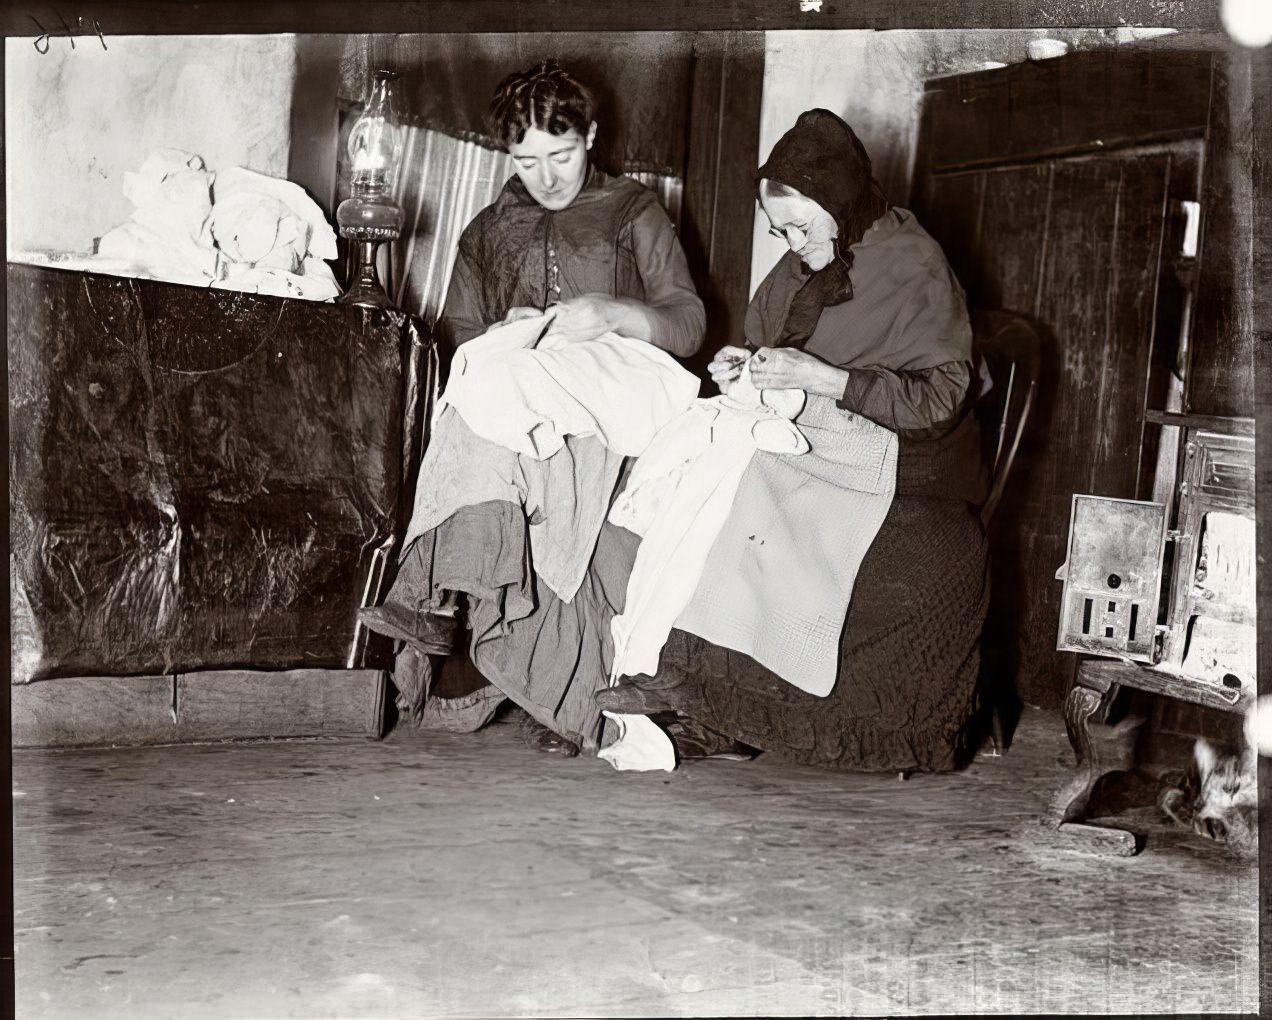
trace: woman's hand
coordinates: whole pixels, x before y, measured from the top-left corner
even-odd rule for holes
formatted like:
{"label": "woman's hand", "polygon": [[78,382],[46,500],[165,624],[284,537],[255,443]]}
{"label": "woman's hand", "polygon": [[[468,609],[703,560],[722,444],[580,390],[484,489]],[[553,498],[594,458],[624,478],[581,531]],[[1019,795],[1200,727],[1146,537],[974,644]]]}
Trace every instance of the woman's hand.
{"label": "woman's hand", "polygon": [[844,393],[848,378],[848,370],[837,368],[805,352],[791,348],[762,348],[751,358],[750,367],[751,380],[757,389],[800,389],[809,394],[838,398]]}
{"label": "woman's hand", "polygon": [[735,346],[725,346],[716,353],[707,367],[713,381],[717,387],[723,389],[724,385],[737,380],[740,376],[743,366],[750,356],[750,352],[743,348]]}
{"label": "woman's hand", "polygon": [[574,342],[593,339],[607,332],[616,331],[621,322],[620,307],[614,299],[604,294],[589,293],[568,300],[551,307],[555,314],[550,330],[550,335],[560,342]]}

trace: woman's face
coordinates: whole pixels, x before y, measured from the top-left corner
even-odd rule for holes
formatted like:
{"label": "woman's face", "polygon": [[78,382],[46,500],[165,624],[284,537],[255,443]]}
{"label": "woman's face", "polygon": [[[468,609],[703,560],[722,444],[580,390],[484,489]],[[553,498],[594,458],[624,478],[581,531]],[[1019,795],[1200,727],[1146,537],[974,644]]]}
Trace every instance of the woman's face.
{"label": "woman's face", "polygon": [[761,196],[761,205],[771,224],[770,233],[785,240],[811,270],[821,270],[835,258],[834,240],[839,232],[833,217],[815,201],[800,194]]}
{"label": "woman's face", "polygon": [[516,173],[534,200],[546,209],[558,211],[568,207],[577,196],[586,178],[587,154],[593,142],[597,126],[592,123],[585,138],[574,129],[558,135],[546,132],[536,127],[528,127],[521,142],[509,145],[508,150],[513,159]]}

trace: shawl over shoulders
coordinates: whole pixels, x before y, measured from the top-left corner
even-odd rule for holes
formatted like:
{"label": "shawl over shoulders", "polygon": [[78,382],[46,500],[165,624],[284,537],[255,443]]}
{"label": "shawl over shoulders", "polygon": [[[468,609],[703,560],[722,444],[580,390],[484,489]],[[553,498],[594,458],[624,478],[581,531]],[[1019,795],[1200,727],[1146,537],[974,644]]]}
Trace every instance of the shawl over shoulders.
{"label": "shawl over shoulders", "polygon": [[[919,436],[932,430],[943,432],[954,424],[964,411],[972,380],[972,336],[964,295],[940,248],[907,210],[890,209],[853,249],[853,298],[824,309],[804,349],[833,365],[849,370],[849,380],[838,405],[895,430]],[[749,307],[746,322],[746,340],[757,346],[772,345],[781,331],[791,302],[806,278],[797,254],[788,251],[761,284]]]}

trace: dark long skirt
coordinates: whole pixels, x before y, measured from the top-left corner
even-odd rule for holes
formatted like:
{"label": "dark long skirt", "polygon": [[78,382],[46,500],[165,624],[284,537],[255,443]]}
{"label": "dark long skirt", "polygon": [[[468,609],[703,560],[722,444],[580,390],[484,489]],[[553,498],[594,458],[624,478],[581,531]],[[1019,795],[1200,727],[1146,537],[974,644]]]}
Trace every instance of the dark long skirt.
{"label": "dark long skirt", "polygon": [[717,647],[694,635],[673,630],[661,657],[660,668],[686,677],[684,713],[712,729],[783,759],[808,765],[847,770],[949,770],[963,766],[973,751],[969,735],[980,664],[980,639],[989,597],[987,544],[974,504],[983,499],[985,479],[974,422],[969,420],[944,439],[919,442],[903,439],[899,450],[898,493],[857,577],[841,641],[841,670],[833,691],[824,699],[799,690],[746,655]]}

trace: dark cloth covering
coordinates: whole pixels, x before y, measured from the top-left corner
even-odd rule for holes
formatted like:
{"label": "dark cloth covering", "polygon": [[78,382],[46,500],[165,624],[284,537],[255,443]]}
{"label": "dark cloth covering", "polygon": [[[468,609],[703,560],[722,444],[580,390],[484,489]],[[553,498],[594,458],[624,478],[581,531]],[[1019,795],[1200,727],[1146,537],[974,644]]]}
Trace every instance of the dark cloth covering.
{"label": "dark cloth covering", "polygon": [[220,669],[343,668],[355,633],[351,609],[364,594],[366,554],[392,534],[400,492],[403,409],[401,350],[408,324],[399,314],[310,301],[11,263],[7,267],[11,679],[17,684],[59,677],[142,676]]}

